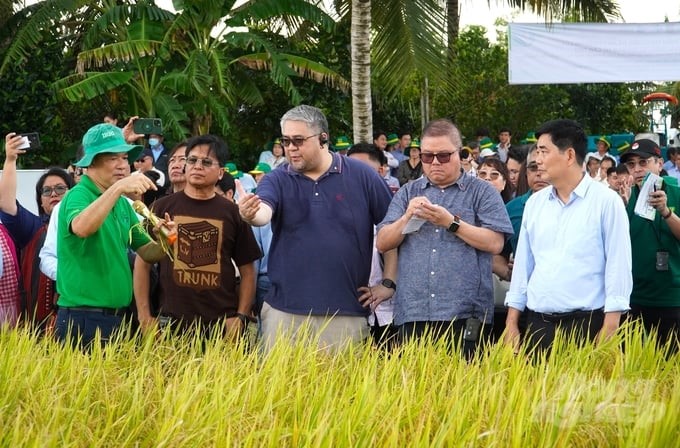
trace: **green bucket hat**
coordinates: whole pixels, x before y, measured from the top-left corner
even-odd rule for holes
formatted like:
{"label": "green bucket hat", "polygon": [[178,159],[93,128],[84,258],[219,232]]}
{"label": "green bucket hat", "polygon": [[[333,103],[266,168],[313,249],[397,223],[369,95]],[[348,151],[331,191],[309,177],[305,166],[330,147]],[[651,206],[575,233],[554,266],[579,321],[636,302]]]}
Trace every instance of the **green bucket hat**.
{"label": "green bucket hat", "polygon": [[611,142],[609,138],[605,135],[603,135],[598,138],[597,142],[603,142],[607,147],[609,150],[611,147]]}
{"label": "green bucket hat", "polygon": [[237,168],[235,164],[231,162],[230,162],[225,165],[224,170],[225,171],[229,173],[234,179],[238,179],[242,177],[243,177],[243,172],[237,169]]}
{"label": "green bucket hat", "polygon": [[392,133],[387,136],[387,144],[390,145],[394,145],[398,143],[399,141],[398,135],[394,133]]}
{"label": "green bucket hat", "polygon": [[418,139],[417,138],[413,138],[410,143],[408,147],[404,148],[403,153],[406,157],[410,155],[410,151],[412,148],[416,148],[420,149],[420,143]]}
{"label": "green bucket hat", "polygon": [[332,150],[338,152],[336,151],[346,150],[350,148],[351,144],[348,137],[343,135],[338,137],[337,138],[335,142],[332,146]]}
{"label": "green bucket hat", "polygon": [[271,172],[271,168],[268,164],[261,162],[255,166],[255,168],[249,171],[249,174],[265,174]]}
{"label": "green bucket hat", "polygon": [[92,164],[93,160],[98,154],[109,153],[127,153],[130,161],[136,160],[144,147],[140,145],[131,145],[126,142],[121,129],[114,125],[105,123],[101,123],[90,128],[84,136],[82,141],[84,156],[74,165],[78,167],[88,167]]}
{"label": "green bucket hat", "polygon": [[479,146],[480,150],[489,149],[493,149],[494,145],[493,141],[488,137],[486,137],[481,140],[480,139]]}

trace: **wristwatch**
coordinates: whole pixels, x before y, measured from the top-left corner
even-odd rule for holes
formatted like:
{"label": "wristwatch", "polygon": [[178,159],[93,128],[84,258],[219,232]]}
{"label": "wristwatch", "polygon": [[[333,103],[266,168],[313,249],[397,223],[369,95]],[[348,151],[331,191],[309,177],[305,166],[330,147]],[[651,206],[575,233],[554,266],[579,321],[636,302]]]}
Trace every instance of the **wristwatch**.
{"label": "wristwatch", "polygon": [[396,283],[393,280],[389,279],[386,278],[381,281],[381,285],[387,288],[392,289],[396,291],[397,287]]}
{"label": "wristwatch", "polygon": [[455,233],[457,232],[460,225],[460,217],[461,216],[455,215],[453,221],[447,229],[447,231],[451,233]]}
{"label": "wristwatch", "polygon": [[253,317],[242,313],[238,313],[237,312],[236,317],[240,320],[244,327],[246,327],[249,322],[257,322],[257,320]]}

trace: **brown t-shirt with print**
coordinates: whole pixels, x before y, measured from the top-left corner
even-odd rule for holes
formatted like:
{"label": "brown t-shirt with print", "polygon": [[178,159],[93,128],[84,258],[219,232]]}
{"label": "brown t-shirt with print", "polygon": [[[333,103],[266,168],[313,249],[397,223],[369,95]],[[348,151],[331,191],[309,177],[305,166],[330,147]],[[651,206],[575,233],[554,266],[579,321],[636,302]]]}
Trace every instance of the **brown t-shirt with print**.
{"label": "brown t-shirt with print", "polygon": [[160,314],[189,323],[199,319],[205,324],[236,315],[238,304],[234,264],[241,266],[252,263],[262,256],[250,226],[241,219],[236,205],[219,195],[207,200],[191,199],[183,191],[157,200],[152,207],[154,213],[162,217],[167,212],[177,225],[178,237],[173,247],[175,256],[174,262],[166,257],[160,263],[159,286]]}

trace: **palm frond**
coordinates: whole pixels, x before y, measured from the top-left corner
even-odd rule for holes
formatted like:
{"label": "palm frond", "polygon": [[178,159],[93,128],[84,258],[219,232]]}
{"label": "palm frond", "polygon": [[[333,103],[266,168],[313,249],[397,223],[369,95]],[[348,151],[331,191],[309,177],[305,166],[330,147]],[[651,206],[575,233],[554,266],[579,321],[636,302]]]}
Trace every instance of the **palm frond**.
{"label": "palm frond", "polygon": [[570,15],[574,15],[579,21],[596,22],[606,22],[622,18],[617,1],[611,0],[563,0],[559,1],[549,0],[508,0],[508,5],[524,10],[530,9],[537,14],[543,16],[549,21]]}
{"label": "palm frond", "polygon": [[152,101],[154,110],[146,111],[151,116],[158,116],[163,120],[164,126],[173,136],[185,136],[189,134],[188,129],[182,124],[188,121],[188,117],[181,103],[173,96],[162,92],[158,92],[153,96]]}
{"label": "palm frond", "polygon": [[127,62],[155,54],[162,42],[158,41],[144,40],[128,40],[121,42],[113,43],[108,45],[90,50],[86,50],[79,53],[76,69],[77,73],[82,73],[90,66],[101,67],[107,64],[112,64],[118,62]]}
{"label": "palm frond", "polygon": [[90,100],[109,91],[126,84],[133,78],[134,74],[130,72],[86,72],[88,73],[75,74],[59,80],[53,83],[53,87],[57,92],[65,97],[70,101],[75,102],[83,100]]}
{"label": "palm frond", "polygon": [[83,0],[45,0],[41,6],[32,8],[33,13],[17,33],[6,53],[0,69],[0,75],[4,73],[9,65],[14,65],[19,64],[29,56],[32,48],[38,46],[43,37],[42,30],[50,27],[60,15],[60,11],[72,11],[89,2]]}
{"label": "palm frond", "polygon": [[372,70],[381,87],[383,93],[391,97],[397,96],[402,85],[414,72],[425,76],[434,81],[442,78],[445,59],[445,15],[442,5],[436,0],[374,0],[373,11],[373,27],[375,34],[372,51]]}

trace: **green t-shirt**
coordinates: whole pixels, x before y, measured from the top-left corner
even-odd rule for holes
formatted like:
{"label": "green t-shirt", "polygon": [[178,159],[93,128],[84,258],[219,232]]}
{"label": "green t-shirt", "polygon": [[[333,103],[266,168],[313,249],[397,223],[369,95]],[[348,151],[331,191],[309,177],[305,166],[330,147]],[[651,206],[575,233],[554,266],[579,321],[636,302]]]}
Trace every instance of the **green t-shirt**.
{"label": "green t-shirt", "polygon": [[[630,224],[630,232],[632,247],[632,261],[633,289],[630,299],[631,304],[652,307],[675,307],[680,306],[680,244],[658,212],[654,221],[650,221],[634,214],[634,209],[640,189],[634,185],[627,208]],[[667,207],[674,212],[680,211],[680,190],[675,177],[664,177],[664,184],[663,188],[667,196]],[[668,271],[660,271],[656,269],[657,252],[661,251],[668,252]]]}
{"label": "green t-shirt", "polygon": [[117,308],[129,306],[132,296],[132,276],[127,253],[129,247],[136,250],[151,240],[139,229],[137,217],[128,201],[124,198],[119,198],[99,229],[91,235],[85,238],[78,237],[71,230],[71,221],[100,196],[101,192],[93,182],[85,175],[79,184],[69,191],[61,203],[58,219],[57,255],[58,259],[57,276],[58,305],[65,307],[78,307],[83,306]]}

